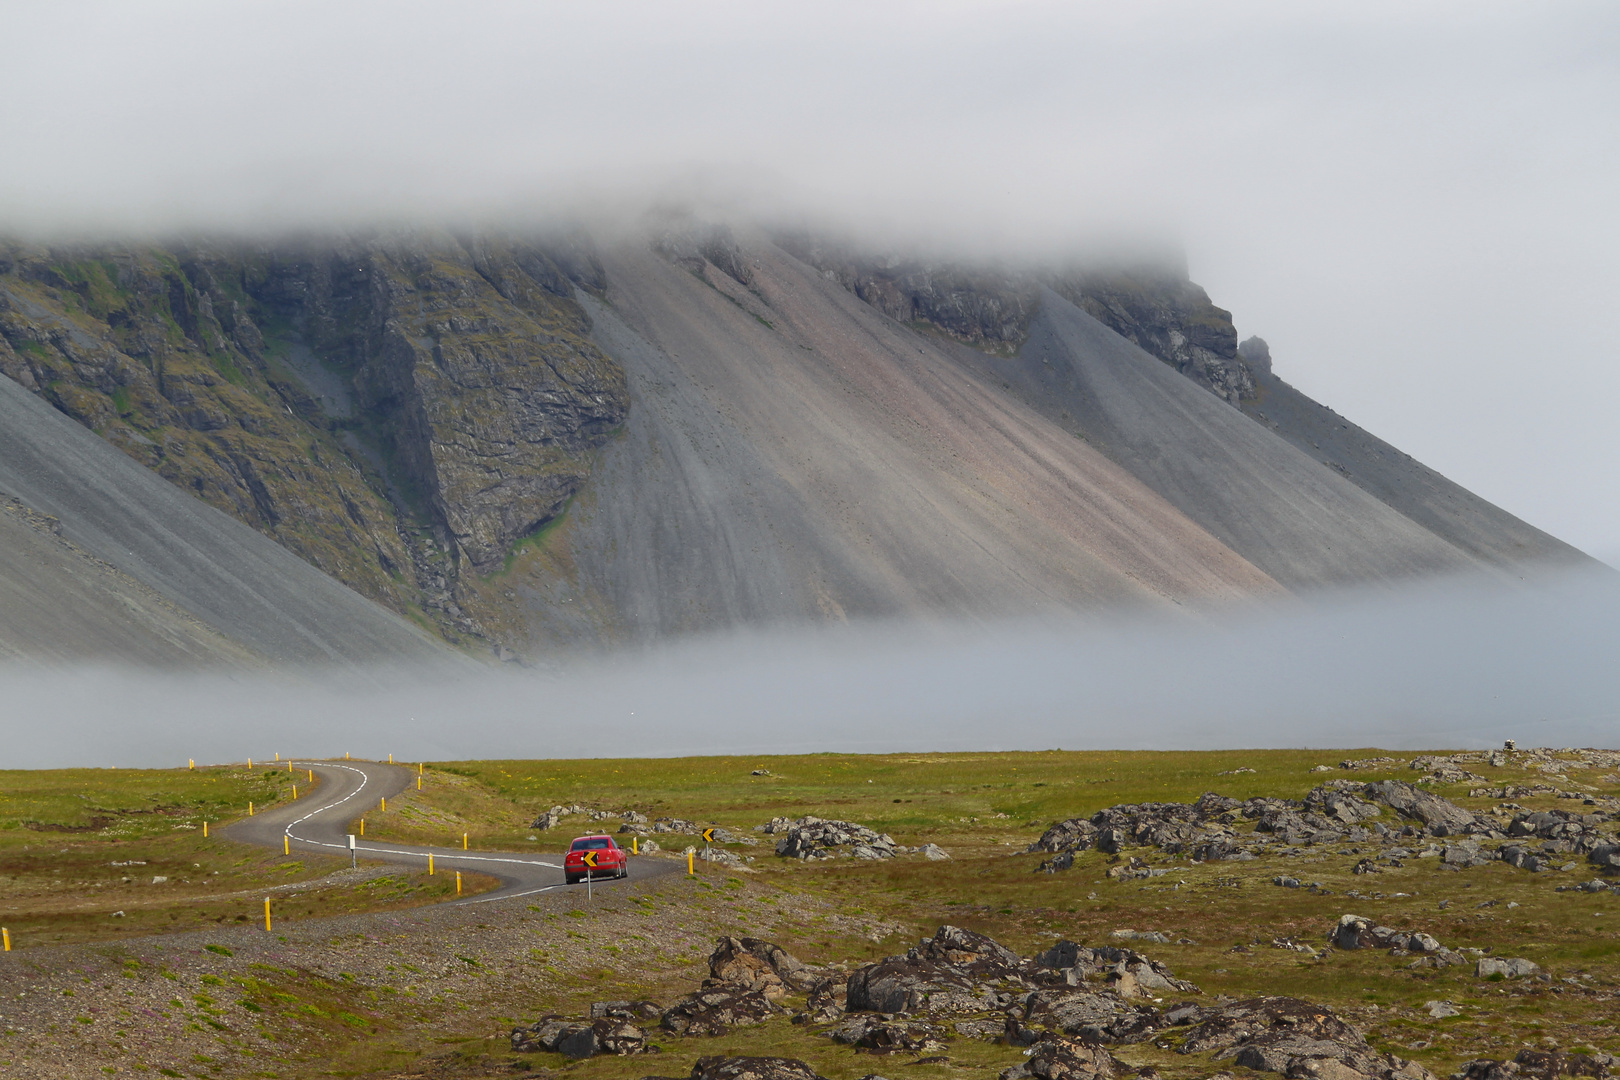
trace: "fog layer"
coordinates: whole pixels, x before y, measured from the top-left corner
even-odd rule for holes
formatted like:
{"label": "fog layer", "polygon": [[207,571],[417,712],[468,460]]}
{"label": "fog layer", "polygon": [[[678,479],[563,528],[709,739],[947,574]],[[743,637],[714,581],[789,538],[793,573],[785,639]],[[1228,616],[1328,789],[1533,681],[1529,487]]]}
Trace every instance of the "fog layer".
{"label": "fog layer", "polygon": [[8,766],[156,766],[296,755],[453,759],[1029,749],[1319,747],[1415,749],[1488,747],[1514,737],[1522,745],[1615,745],[1620,736],[1620,587],[1611,573],[1512,584],[1450,583],[1207,617],[920,626],[883,625],[702,640],[631,655],[577,659],[547,671],[504,670],[464,677],[377,670],[363,678],[174,676],[104,670],[0,671],[8,722]]}

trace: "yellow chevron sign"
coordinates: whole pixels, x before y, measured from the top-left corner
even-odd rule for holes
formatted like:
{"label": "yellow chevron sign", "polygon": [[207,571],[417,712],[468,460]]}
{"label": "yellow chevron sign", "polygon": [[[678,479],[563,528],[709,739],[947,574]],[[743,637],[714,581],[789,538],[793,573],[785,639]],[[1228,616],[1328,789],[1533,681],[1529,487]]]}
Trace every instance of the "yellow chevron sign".
{"label": "yellow chevron sign", "polygon": [[716,829],[712,828],[704,830],[701,835],[704,840],[709,843],[714,842]]}
{"label": "yellow chevron sign", "polygon": [[584,852],[583,860],[586,865],[593,868],[598,866],[598,853],[593,850]]}

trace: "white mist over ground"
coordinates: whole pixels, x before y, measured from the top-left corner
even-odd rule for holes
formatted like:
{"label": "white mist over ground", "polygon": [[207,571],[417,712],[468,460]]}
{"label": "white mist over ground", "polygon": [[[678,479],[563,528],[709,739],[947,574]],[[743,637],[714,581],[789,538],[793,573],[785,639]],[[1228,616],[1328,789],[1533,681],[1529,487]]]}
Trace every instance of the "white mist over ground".
{"label": "white mist over ground", "polygon": [[489,2],[447,5],[405,0],[25,4],[0,0],[7,43],[0,134],[0,232],[94,236],[155,230],[323,228],[387,219],[520,221],[533,215],[642,206],[654,196],[694,199],[738,211],[819,213],[873,237],[996,255],[1068,254],[1100,234],[1169,237],[1186,244],[1194,277],[1235,314],[1240,333],[1266,336],[1282,377],[1490,500],[1600,557],[1620,557],[1620,425],[1612,423],[1620,382],[1609,309],[1620,290],[1620,139],[1620,6],[1600,0],[1555,3],[1237,2],[830,2],[813,5]]}
{"label": "white mist over ground", "polygon": [[696,640],[633,654],[573,658],[546,672],[508,670],[424,676],[421,672],[378,671],[361,678],[189,675],[99,670],[0,670],[8,767],[165,766],[297,755],[425,760],[1028,749],[1179,749],[1288,747],[1422,749],[1491,747],[1510,737],[1522,745],[1620,746],[1620,576],[1600,570],[1525,583],[1456,581],[1213,614],[966,626],[873,625]]}

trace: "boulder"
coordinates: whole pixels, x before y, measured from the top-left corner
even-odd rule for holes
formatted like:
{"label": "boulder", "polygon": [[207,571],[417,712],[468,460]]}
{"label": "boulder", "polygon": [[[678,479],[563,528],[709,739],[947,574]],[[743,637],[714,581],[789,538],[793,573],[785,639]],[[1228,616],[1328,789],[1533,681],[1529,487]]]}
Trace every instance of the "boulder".
{"label": "boulder", "polygon": [[1403,817],[1419,821],[1435,835],[1454,835],[1480,829],[1480,823],[1473,813],[1442,797],[1397,780],[1368,783],[1363,791],[1368,799],[1388,805]]}
{"label": "boulder", "polygon": [[1536,964],[1524,958],[1511,958],[1481,957],[1476,964],[1476,976],[1483,978],[1498,976],[1509,978],[1516,978],[1541,975],[1544,971]]}
{"label": "boulder", "polygon": [[1267,1032],[1281,1032],[1318,1042],[1338,1043],[1365,1048],[1365,1041],[1356,1029],[1341,1019],[1328,1007],[1301,999],[1286,997],[1260,997],[1202,1011],[1198,1016],[1196,1026],[1188,1033],[1179,1049],[1181,1053],[1233,1052]]}
{"label": "boulder", "polygon": [[1029,1024],[1038,1024],[1065,1035],[1075,1036],[1089,1042],[1141,1042],[1151,1037],[1160,1024],[1159,1012],[1150,1005],[1129,1002],[1119,991],[1061,990],[1041,990],[1030,993],[1019,1002],[1023,1021]]}
{"label": "boulder", "polygon": [[550,1015],[528,1028],[514,1029],[511,1038],[513,1052],[552,1051],[573,1058],[588,1058],[599,1054],[626,1055],[642,1053],[647,1050],[646,1031],[627,1020],[607,1017],[586,1021],[573,1021]]}
{"label": "boulder", "polygon": [[1130,1068],[1103,1048],[1080,1041],[1049,1035],[1035,1043],[1027,1060],[1003,1071],[999,1080],[1105,1080],[1126,1075]]}
{"label": "boulder", "polygon": [[759,829],[765,833],[782,835],[776,846],[777,856],[805,859],[831,858],[841,846],[851,849],[849,853],[866,858],[892,858],[898,849],[892,838],[857,823],[806,816],[793,821],[776,817]]}
{"label": "boulder", "polygon": [[1409,933],[1374,924],[1366,918],[1352,914],[1342,916],[1332,932],[1328,936],[1334,947],[1345,950],[1368,948],[1379,948],[1435,954],[1449,953],[1434,937],[1424,932]]}
{"label": "boulder", "polygon": [[904,956],[892,957],[858,969],[849,976],[846,1001],[847,1010],[900,1014],[919,1011],[936,1012],[971,1012],[994,1008],[997,1004],[993,995],[982,991],[969,975],[953,968],[914,956],[913,951]]}
{"label": "boulder", "polygon": [[[1134,950],[1114,947],[1087,948],[1063,939],[1034,958],[1033,965],[1041,969],[1054,969],[1063,973],[1066,984],[1077,987],[1090,978],[1129,973],[1134,976],[1138,985],[1157,991],[1196,994],[1201,992],[1195,984],[1176,978],[1169,967]],[[1166,940],[1161,934],[1157,940]]]}
{"label": "boulder", "polygon": [[1620,843],[1605,843],[1594,846],[1588,855],[1589,861],[1596,865],[1611,869],[1620,869]]}
{"label": "boulder", "polygon": [[836,1019],[846,1011],[848,977],[843,975],[834,975],[817,981],[809,992],[807,1000],[807,1018],[816,1022],[827,1022]]}
{"label": "boulder", "polygon": [[1603,1052],[1592,1055],[1555,1050],[1540,1050],[1527,1048],[1520,1051],[1513,1060],[1505,1061],[1484,1059],[1467,1062],[1452,1076],[1451,1080],[1557,1080],[1561,1077],[1589,1077],[1606,1080],[1620,1062],[1613,1056]]}
{"label": "boulder", "polygon": [[741,1056],[707,1056],[697,1059],[692,1068],[688,1080],[825,1080],[803,1061],[788,1058]]}
{"label": "boulder", "polygon": [[656,1003],[649,1000],[637,1001],[607,1001],[593,1003],[590,1008],[590,1016],[592,1020],[607,1018],[631,1020],[656,1020],[661,1017],[663,1011]]}
{"label": "boulder", "polygon": [[940,927],[936,934],[902,956],[891,957],[856,970],[848,977],[846,1009],[896,1014],[919,1011],[938,1012],[972,1012],[996,1008],[997,1002],[991,984],[1007,980],[1022,981],[1022,960],[1015,953],[984,935],[948,925]]}
{"label": "boulder", "polygon": [[1307,794],[1303,801],[1305,808],[1316,812],[1329,819],[1348,825],[1354,825],[1380,816],[1382,812],[1378,806],[1362,799],[1351,793],[1358,786],[1351,784],[1348,791],[1337,783],[1318,786]]}
{"label": "boulder", "polygon": [[891,1022],[870,1014],[856,1015],[827,1033],[835,1041],[880,1053],[889,1053],[899,1051],[918,1053],[943,1051],[946,1047],[943,1029],[931,1024],[912,1022],[905,1023]]}
{"label": "boulder", "polygon": [[758,1024],[782,1011],[765,993],[757,990],[745,990],[714,983],[710,979],[702,990],[678,1001],[663,1013],[660,1026],[675,1035],[721,1035],[735,1027]]}
{"label": "boulder", "polygon": [[760,991],[772,997],[781,997],[789,991],[809,992],[820,979],[819,974],[772,942],[749,937],[739,938],[727,936],[720,939],[709,960],[710,973],[713,979],[745,989]]}

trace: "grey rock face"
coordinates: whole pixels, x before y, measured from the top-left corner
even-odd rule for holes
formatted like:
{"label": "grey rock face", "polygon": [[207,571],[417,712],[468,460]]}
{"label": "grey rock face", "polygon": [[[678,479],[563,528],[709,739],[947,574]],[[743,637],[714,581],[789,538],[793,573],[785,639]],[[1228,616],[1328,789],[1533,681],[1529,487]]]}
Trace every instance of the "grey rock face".
{"label": "grey rock face", "polygon": [[1364,792],[1368,798],[1389,806],[1403,817],[1419,821],[1435,835],[1452,835],[1475,831],[1492,832],[1495,828],[1494,823],[1482,822],[1471,812],[1444,798],[1401,781],[1388,780],[1368,784]]}
{"label": "grey rock face", "polygon": [[[1118,269],[1057,275],[1048,282],[1053,290],[1119,334],[1232,405],[1255,396],[1255,376],[1240,351],[1230,313],[1213,305],[1204,289],[1187,279],[1185,268]],[[1265,359],[1269,371],[1269,349]]]}

